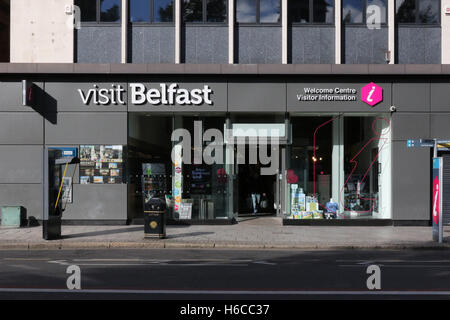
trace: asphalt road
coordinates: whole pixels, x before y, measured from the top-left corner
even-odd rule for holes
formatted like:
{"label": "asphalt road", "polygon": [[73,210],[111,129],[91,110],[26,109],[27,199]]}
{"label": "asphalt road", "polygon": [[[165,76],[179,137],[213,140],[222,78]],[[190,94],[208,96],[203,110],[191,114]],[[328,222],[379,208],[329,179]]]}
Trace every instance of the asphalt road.
{"label": "asphalt road", "polygon": [[[370,251],[348,250],[341,251],[241,250],[186,250],[164,249],[142,250],[110,250],[0,251],[0,299],[104,299],[184,299],[188,300],[219,299],[249,299],[262,301],[268,299],[405,299],[427,298],[432,299],[450,298],[450,250],[410,251]],[[66,269],[72,265],[79,266],[81,273],[80,283],[81,290],[69,290],[66,283],[69,276]],[[366,282],[368,278],[367,269],[371,265],[379,265],[381,289],[368,290]]]}

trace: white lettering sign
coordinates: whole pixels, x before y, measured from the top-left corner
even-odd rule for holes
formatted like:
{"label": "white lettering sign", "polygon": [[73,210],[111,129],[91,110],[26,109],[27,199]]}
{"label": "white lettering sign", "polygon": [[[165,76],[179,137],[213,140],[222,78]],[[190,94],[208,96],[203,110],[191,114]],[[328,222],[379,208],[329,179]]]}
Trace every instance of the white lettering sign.
{"label": "white lettering sign", "polygon": [[[204,104],[213,105],[211,97],[214,91],[207,85],[202,88],[189,89],[181,88],[176,83],[168,84],[162,83],[157,87],[146,88],[144,84],[140,83],[129,83],[130,90],[129,91],[131,103],[134,105],[142,105],[147,103],[153,105],[200,105]],[[101,105],[120,104],[125,105],[124,94],[127,91],[120,85],[112,84],[110,89],[102,88],[95,84],[86,93],[82,89],[78,89],[82,101],[84,105],[89,105],[91,102],[96,105]]]}

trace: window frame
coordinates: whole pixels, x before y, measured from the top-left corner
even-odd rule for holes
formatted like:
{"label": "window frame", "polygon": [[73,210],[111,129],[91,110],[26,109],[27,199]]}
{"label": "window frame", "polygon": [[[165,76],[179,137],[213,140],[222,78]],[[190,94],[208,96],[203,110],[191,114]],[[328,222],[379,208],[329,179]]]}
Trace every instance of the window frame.
{"label": "window frame", "polygon": [[[342,0],[341,13],[342,20],[341,22],[344,27],[350,26],[366,26],[367,24],[367,4],[369,0],[360,0],[363,2],[362,15],[362,22],[354,23],[348,23],[344,21],[344,9],[343,2],[346,0]],[[390,1],[386,0],[386,6],[385,10],[387,11],[385,13],[386,21],[379,24],[385,28],[388,24],[389,3],[389,2]]]}
{"label": "window frame", "polygon": [[[81,24],[87,26],[96,26],[100,25],[105,26],[116,26],[121,24],[122,20],[122,2],[119,0],[119,9],[120,7],[119,14],[120,14],[119,21],[115,22],[107,21],[102,21],[100,20],[101,16],[101,2],[100,0],[96,0],[96,12],[95,17],[96,15],[96,21],[81,21]],[[73,5],[77,5],[75,2],[77,1],[75,0]]]}
{"label": "window frame", "polygon": [[[309,26],[313,25],[318,26],[324,25],[322,26],[330,26],[335,25],[335,19],[333,18],[333,21],[329,23],[325,22],[314,22],[314,4],[314,0],[309,0],[309,4],[308,2],[309,8],[309,12],[310,20],[313,20],[312,22],[308,22],[304,23],[291,21],[288,22],[293,26]],[[335,15],[335,0],[331,0],[333,1],[333,5],[332,14],[334,18]],[[289,9],[289,4],[293,2],[289,1],[288,2],[288,11]],[[288,15],[288,20],[289,18],[289,13]]]}
{"label": "window frame", "polygon": [[226,14],[225,20],[222,22],[211,22],[207,21],[207,1],[209,0],[202,0],[202,21],[193,22],[189,21],[185,21],[184,17],[185,1],[181,0],[182,6],[182,10],[181,15],[183,24],[194,25],[209,25],[207,26],[218,25],[223,26],[228,24],[229,10],[229,1],[235,1],[233,0],[225,0],[226,4],[225,6],[226,10],[225,14]]}
{"label": "window frame", "polygon": [[256,21],[254,22],[238,22],[237,19],[237,0],[236,1],[235,8],[234,7],[235,13],[235,24],[238,26],[242,25],[243,26],[281,26],[283,17],[282,15],[283,9],[281,0],[277,0],[280,4],[280,17],[279,22],[260,22],[260,17],[261,13],[260,6],[260,1],[262,0],[256,0]]}
{"label": "window frame", "polygon": [[[426,23],[420,22],[420,0],[415,0],[416,9],[415,20],[414,22],[398,22],[397,15],[397,6],[395,6],[395,25],[405,26],[409,26],[413,27],[415,26],[428,27],[432,27],[441,26],[441,21],[442,7],[441,9],[442,2],[441,0],[437,0],[438,2],[438,21],[434,23]],[[398,0],[395,0],[395,5],[396,5]]]}
{"label": "window frame", "polygon": [[149,21],[141,21],[133,22],[131,21],[131,17],[130,2],[133,0],[128,0],[128,22],[132,25],[157,25],[159,26],[164,25],[173,26],[175,23],[175,1],[177,0],[172,0],[173,7],[172,14],[172,21],[168,22],[155,22],[154,19],[154,0],[146,0],[150,2],[149,9],[150,10],[149,15]]}

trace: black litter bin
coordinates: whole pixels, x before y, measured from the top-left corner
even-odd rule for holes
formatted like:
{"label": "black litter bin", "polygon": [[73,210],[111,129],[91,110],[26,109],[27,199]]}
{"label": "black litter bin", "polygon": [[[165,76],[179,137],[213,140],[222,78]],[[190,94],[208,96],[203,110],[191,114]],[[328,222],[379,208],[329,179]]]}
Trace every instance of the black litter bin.
{"label": "black litter bin", "polygon": [[164,215],[166,210],[166,204],[164,200],[159,198],[151,198],[148,202],[144,203],[144,228],[145,238],[159,238],[161,239],[166,237],[165,219]]}

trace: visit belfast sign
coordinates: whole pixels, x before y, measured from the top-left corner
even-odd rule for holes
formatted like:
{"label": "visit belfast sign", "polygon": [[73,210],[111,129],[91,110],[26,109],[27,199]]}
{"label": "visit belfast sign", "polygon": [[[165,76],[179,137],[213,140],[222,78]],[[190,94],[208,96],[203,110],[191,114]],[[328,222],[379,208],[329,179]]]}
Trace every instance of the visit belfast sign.
{"label": "visit belfast sign", "polygon": [[146,104],[155,105],[213,105],[212,97],[213,91],[209,85],[204,85],[200,88],[187,89],[181,87],[176,83],[167,84],[163,83],[146,87],[143,83],[130,83],[128,92],[123,85],[117,84],[113,84],[108,88],[102,88],[95,84],[89,90],[77,89],[83,104],[88,105],[92,103],[96,105],[126,105],[125,93],[127,92],[130,96],[130,103],[134,105],[142,105]]}

